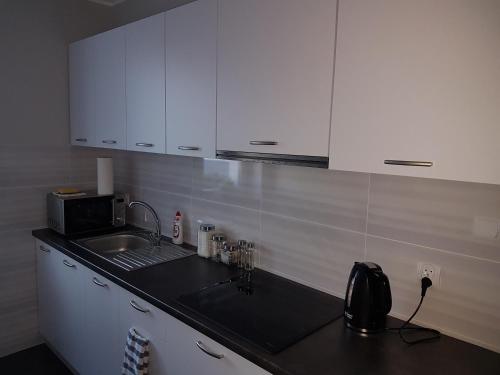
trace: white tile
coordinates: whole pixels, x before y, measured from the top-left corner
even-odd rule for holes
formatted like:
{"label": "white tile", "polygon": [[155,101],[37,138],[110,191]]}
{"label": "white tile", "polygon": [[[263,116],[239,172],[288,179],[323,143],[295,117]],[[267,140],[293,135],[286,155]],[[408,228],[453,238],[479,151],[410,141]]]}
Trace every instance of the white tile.
{"label": "white tile", "polygon": [[319,289],[330,292],[336,295],[343,296],[347,283],[348,276],[354,262],[363,260],[364,254],[364,235],[353,232],[331,228],[321,225],[308,223],[268,214],[262,214],[262,244],[260,258],[262,267],[280,273],[296,280],[300,280]]}
{"label": "white tile", "polygon": [[474,223],[476,217],[486,217],[500,219],[500,186],[449,181],[392,176],[372,175],[371,183],[368,232],[378,236],[474,256],[500,261],[500,238],[492,239],[481,238],[474,235]]}
{"label": "white tile", "polygon": [[190,218],[191,222],[191,237],[195,242],[192,244],[196,244],[197,238],[197,231],[199,226],[199,222],[210,223],[216,225],[216,231],[225,233],[232,240],[244,239],[248,241],[258,242],[260,225],[259,224],[259,212],[255,210],[247,209],[241,207],[222,204],[215,202],[201,200],[193,198]]}
{"label": "white tile", "polygon": [[262,176],[262,164],[258,163],[221,160],[203,159],[195,159],[194,164],[193,187],[193,197],[209,200],[255,209],[259,209],[260,205]]}
{"label": "white tile", "polygon": [[69,182],[69,174],[70,170],[69,159],[69,152],[67,146],[42,146],[2,145],[0,148],[0,187],[35,186],[64,184]]}
{"label": "white tile", "polygon": [[324,170],[320,169],[277,165],[265,165],[263,176],[263,197],[262,208],[264,212],[276,213],[287,216],[337,227],[361,232],[365,232],[368,191],[368,174]]}
{"label": "white tile", "polygon": [[500,351],[500,295],[498,291],[500,283],[500,263],[480,260],[460,255],[438,251],[419,246],[376,238],[369,236],[367,242],[367,260],[374,261],[380,265],[389,278],[393,295],[393,306],[392,313],[398,313],[408,317],[416,307],[420,297],[420,284],[417,278],[417,263],[421,261],[433,263],[441,266],[441,283],[439,288],[432,288],[428,291],[420,312],[416,316],[417,320],[478,343]]}

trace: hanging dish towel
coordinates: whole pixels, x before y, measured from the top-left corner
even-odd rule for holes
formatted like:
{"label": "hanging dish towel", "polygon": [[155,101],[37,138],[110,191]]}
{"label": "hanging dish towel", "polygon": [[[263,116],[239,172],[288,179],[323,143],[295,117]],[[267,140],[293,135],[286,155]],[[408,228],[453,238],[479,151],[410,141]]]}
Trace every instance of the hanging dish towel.
{"label": "hanging dish towel", "polygon": [[125,349],[124,359],[122,367],[122,375],[148,375],[149,353],[149,340],[139,335],[135,329],[131,328],[128,333]]}

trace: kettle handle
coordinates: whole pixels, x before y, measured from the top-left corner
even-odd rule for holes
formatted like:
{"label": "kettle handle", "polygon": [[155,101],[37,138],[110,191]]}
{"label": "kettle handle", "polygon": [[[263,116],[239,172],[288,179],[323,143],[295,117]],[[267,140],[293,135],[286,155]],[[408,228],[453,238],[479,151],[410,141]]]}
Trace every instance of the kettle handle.
{"label": "kettle handle", "polygon": [[392,307],[392,298],[389,280],[387,276],[383,273],[381,273],[380,276],[379,290],[378,293],[380,300],[381,298],[383,313],[387,315],[390,311]]}

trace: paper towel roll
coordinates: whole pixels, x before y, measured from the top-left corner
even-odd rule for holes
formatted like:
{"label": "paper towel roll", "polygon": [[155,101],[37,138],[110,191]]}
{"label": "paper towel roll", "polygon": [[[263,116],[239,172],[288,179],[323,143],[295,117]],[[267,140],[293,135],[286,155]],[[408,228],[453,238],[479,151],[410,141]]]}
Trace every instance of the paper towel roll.
{"label": "paper towel roll", "polygon": [[97,189],[98,195],[109,195],[114,193],[114,186],[113,181],[114,177],[113,172],[113,158],[97,158]]}

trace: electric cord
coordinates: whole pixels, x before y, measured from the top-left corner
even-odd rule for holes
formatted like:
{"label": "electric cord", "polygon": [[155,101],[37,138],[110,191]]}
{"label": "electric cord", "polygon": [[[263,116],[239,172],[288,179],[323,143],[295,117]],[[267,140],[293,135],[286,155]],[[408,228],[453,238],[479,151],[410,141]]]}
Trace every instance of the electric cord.
{"label": "electric cord", "polygon": [[[388,330],[397,330],[400,337],[403,342],[409,345],[414,345],[419,343],[428,342],[434,341],[440,339],[441,333],[437,330],[429,328],[417,327],[408,327],[411,321],[416,315],[420,309],[422,304],[428,288],[432,286],[432,282],[429,277],[425,277],[421,279],[421,288],[422,288],[420,301],[416,309],[410,317],[410,318],[403,323],[401,327],[397,328],[388,328]],[[431,334],[430,336],[418,339],[411,340],[404,336],[404,331],[419,332],[426,332]]]}

